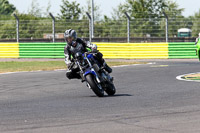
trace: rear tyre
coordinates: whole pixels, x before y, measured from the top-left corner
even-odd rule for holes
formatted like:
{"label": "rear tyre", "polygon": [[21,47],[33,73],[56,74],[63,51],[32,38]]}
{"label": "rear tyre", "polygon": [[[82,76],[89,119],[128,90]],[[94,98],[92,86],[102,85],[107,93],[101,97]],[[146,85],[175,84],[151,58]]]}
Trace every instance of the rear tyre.
{"label": "rear tyre", "polygon": [[116,89],[113,83],[109,83],[105,90],[106,93],[110,96],[112,96],[116,93]]}
{"label": "rear tyre", "polygon": [[89,73],[86,77],[86,79],[91,88],[95,94],[99,97],[103,97],[104,95],[104,91],[100,84],[97,83],[99,82],[97,82],[95,77],[94,79],[94,76],[90,74]]}

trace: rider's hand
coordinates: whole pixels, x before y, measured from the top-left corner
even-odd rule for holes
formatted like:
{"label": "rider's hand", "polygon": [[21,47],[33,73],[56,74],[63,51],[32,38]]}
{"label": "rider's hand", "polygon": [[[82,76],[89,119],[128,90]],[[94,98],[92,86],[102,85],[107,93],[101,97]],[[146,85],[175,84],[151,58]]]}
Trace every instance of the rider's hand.
{"label": "rider's hand", "polygon": [[95,49],[93,50],[97,49],[97,45],[93,44],[91,48],[92,50]]}
{"label": "rider's hand", "polygon": [[100,52],[96,49],[92,49],[92,52],[95,53]]}
{"label": "rider's hand", "polygon": [[71,64],[71,61],[69,60],[69,56],[66,56],[65,59],[65,64],[67,65]]}

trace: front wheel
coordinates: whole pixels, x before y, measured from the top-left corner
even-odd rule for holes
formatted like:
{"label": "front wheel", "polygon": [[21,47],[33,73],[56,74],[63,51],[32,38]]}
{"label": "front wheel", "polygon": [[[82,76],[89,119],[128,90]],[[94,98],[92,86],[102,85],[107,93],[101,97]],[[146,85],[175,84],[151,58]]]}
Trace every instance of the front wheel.
{"label": "front wheel", "polygon": [[106,88],[105,91],[109,96],[113,96],[116,92],[116,89],[113,83],[109,83]]}
{"label": "front wheel", "polygon": [[89,74],[86,76],[86,79],[91,88],[95,94],[99,97],[103,97],[104,95],[104,91],[101,86],[96,80],[96,79],[93,75]]}

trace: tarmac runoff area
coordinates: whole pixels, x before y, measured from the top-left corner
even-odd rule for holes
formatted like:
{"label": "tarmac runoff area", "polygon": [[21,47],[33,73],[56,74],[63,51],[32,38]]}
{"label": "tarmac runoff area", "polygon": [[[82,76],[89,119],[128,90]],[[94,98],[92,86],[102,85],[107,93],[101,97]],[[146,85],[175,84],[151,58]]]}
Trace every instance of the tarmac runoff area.
{"label": "tarmac runoff area", "polygon": [[[183,60],[148,60],[151,64],[147,64],[118,67],[113,67],[114,82],[117,89],[116,95],[111,97],[107,96],[100,98],[96,97],[92,91],[86,87],[86,85],[78,80],[68,80],[65,76],[65,70],[53,71],[46,71],[30,72],[16,73],[0,75],[0,133],[47,133],[67,133],[86,133],[90,132],[101,133],[134,133],[196,133],[200,132],[200,101],[200,88],[198,82],[187,82],[184,80],[178,80],[176,77],[180,75],[199,73],[199,60]],[[142,60],[146,62],[147,60]]]}

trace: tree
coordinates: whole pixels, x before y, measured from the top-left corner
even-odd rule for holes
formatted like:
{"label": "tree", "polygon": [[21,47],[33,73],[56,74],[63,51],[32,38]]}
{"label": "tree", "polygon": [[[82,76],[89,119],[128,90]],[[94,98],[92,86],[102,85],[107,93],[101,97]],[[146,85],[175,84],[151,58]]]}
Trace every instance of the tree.
{"label": "tree", "polygon": [[176,19],[178,16],[183,18],[181,14],[183,10],[184,9],[179,9],[177,4],[176,3],[169,0],[134,0],[136,1],[130,0],[125,0],[127,1],[123,4],[120,4],[117,9],[114,9],[114,11],[113,18],[117,20],[120,19],[125,19],[124,11],[125,12],[127,12],[133,20],[131,24],[131,29],[132,36],[140,36],[138,37],[146,36],[148,33],[149,35],[157,37],[164,33],[164,29],[162,30],[161,31],[161,27],[164,27],[165,24],[163,20],[163,14],[164,10],[167,14],[171,11],[175,12],[170,16],[169,17],[176,15]]}
{"label": "tree", "polygon": [[49,13],[51,8],[51,2],[49,1],[47,5],[47,7],[45,13],[44,12],[45,17],[49,17]]}
{"label": "tree", "polygon": [[[100,6],[95,3],[94,4],[94,21],[99,21],[101,16],[100,10]],[[83,8],[83,13],[82,11],[83,17],[83,18],[87,18],[85,14],[87,11],[91,16],[91,0],[87,0],[86,4],[87,3],[88,4],[84,7]]]}
{"label": "tree", "polygon": [[63,33],[65,29],[73,29],[77,31],[78,35],[79,36],[84,37],[88,37],[89,35],[88,36],[89,30],[88,32],[89,27],[88,20],[80,20],[82,11],[82,7],[81,9],[80,4],[75,1],[69,2],[69,0],[62,0],[61,10],[61,14],[58,14],[58,18],[57,16],[59,22],[57,23],[56,24],[56,28],[57,32]]}
{"label": "tree", "polygon": [[159,36],[159,27],[160,29],[159,23],[160,17],[164,8],[166,7],[166,4],[164,0],[134,0],[136,1],[130,0],[125,0],[127,1],[123,4],[120,4],[117,9],[114,9],[114,11],[113,18],[116,20],[121,19],[125,19],[124,11],[125,12],[127,12],[133,20],[131,23],[131,36],[137,36],[142,37],[147,35],[148,34],[152,36]]}
{"label": "tree", "polygon": [[[184,10],[183,8],[179,8],[178,4],[176,2],[170,1],[166,1],[167,7],[162,10],[167,14],[169,20],[168,22],[169,28],[168,26],[169,32],[169,36],[173,37],[177,36],[178,29],[183,28],[187,28],[185,27],[189,28],[188,25],[189,27],[189,22],[186,21],[189,21],[185,18],[184,17],[182,14],[182,13]],[[166,26],[162,26],[161,30],[164,31],[165,27]],[[164,22],[165,24],[165,19],[163,22],[163,25],[165,25]]]}
{"label": "tree", "polygon": [[[93,36],[100,36],[98,37],[102,36],[103,32],[102,34],[104,26],[103,21],[101,21],[101,19],[100,6],[95,3],[94,4],[94,29],[95,27],[94,33],[95,35]],[[91,15],[92,15],[91,10],[91,0],[87,0],[86,4],[87,3],[85,7],[83,7],[82,17],[83,15],[82,19],[88,19],[87,15],[86,17],[86,12],[87,12]]]}
{"label": "tree", "polygon": [[192,30],[192,36],[196,37],[197,36],[198,36],[199,31],[200,33],[200,27],[199,29],[200,25],[200,20],[199,22],[200,18],[200,8],[199,11],[194,14],[195,15],[190,17],[193,23]]}
{"label": "tree", "polygon": [[0,0],[0,14],[3,15],[11,15],[16,9],[13,4],[10,4],[8,0]]}
{"label": "tree", "polygon": [[116,8],[118,9],[114,9],[113,19],[114,18],[120,19],[125,17],[124,15],[124,11],[125,12],[129,13],[131,17],[138,18],[152,18],[159,17],[165,7],[167,7],[165,0],[134,0],[136,1],[130,0],[125,0],[127,1],[123,4],[121,4]]}
{"label": "tree", "polygon": [[1,21],[0,24],[0,38],[2,39],[6,39],[4,38],[9,39],[15,38],[16,33],[15,26],[16,28],[15,23],[15,21],[13,20],[3,20],[5,21]]}
{"label": "tree", "polygon": [[75,20],[80,18],[81,11],[80,4],[78,3],[75,2],[77,1],[74,1],[70,3],[69,0],[62,0],[62,5],[60,6],[61,8],[61,14],[58,14],[59,18],[62,19],[66,19],[64,20],[68,19]]}
{"label": "tree", "polygon": [[28,14],[32,15],[36,17],[42,17],[42,12],[41,7],[40,7],[38,2],[36,1],[38,0],[32,0],[31,6],[29,10],[28,8]]}

